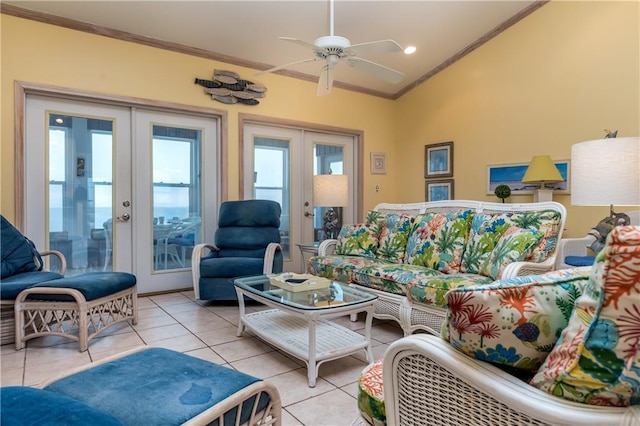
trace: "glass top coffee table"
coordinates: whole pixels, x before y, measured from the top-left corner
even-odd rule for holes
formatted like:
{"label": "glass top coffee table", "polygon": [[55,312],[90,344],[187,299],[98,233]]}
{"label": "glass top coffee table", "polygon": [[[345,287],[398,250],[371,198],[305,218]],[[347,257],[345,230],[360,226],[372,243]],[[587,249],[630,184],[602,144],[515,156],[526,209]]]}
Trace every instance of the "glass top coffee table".
{"label": "glass top coffee table", "polygon": [[[328,287],[294,292],[271,285],[268,275],[240,278],[234,281],[239,303],[240,315],[237,334],[240,337],[246,327],[261,339],[307,363],[309,387],[315,387],[319,367],[323,362],[340,358],[364,350],[369,363],[374,362],[371,346],[371,327],[376,296],[358,290],[333,280]],[[367,312],[364,335],[332,322],[328,319],[364,312]],[[269,310],[245,313],[244,296],[273,308]]]}

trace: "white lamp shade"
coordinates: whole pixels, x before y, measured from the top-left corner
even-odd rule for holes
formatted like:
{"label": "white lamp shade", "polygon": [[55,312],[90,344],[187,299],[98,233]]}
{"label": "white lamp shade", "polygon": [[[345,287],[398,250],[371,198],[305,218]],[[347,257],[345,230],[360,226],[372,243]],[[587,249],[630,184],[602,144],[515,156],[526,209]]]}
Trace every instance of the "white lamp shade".
{"label": "white lamp shade", "polygon": [[348,175],[339,175],[329,174],[327,175],[317,175],[313,177],[313,187],[314,207],[344,207],[348,206]]}
{"label": "white lamp shade", "polygon": [[631,137],[627,138],[611,138],[584,142],[573,145],[571,151],[571,190],[572,204],[576,205],[595,206],[614,205],[623,206],[633,206],[640,205],[640,137]]}

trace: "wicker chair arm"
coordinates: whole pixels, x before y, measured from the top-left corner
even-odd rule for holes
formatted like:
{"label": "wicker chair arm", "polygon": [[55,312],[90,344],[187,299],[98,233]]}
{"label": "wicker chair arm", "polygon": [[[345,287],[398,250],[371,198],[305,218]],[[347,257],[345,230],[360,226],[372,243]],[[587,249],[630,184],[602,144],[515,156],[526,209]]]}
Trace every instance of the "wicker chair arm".
{"label": "wicker chair arm", "polygon": [[536,275],[543,274],[552,270],[553,270],[555,259],[548,259],[544,262],[539,263],[527,262],[514,262],[506,266],[502,274],[501,278],[509,278],[526,275]]}
{"label": "wicker chair arm", "polygon": [[325,256],[333,254],[335,251],[337,243],[337,239],[326,239],[328,240],[324,240],[319,244],[318,249],[318,255],[321,256]]}
{"label": "wicker chair arm", "polygon": [[55,250],[47,250],[49,251],[45,251],[39,252],[40,256],[44,257],[45,256],[55,256],[59,259],[60,265],[60,269],[59,273],[63,275],[66,273],[67,265],[66,259],[63,253],[59,251]]}
{"label": "wicker chair arm", "polygon": [[421,333],[403,338],[391,344],[384,354],[383,370],[384,396],[388,425],[484,425],[488,424],[529,425],[619,425],[630,426],[640,421],[640,406],[624,407],[606,407],[575,403],[552,396],[489,364],[469,357],[459,352],[439,337]]}
{"label": "wicker chair arm", "polygon": [[570,268],[571,266],[566,264],[564,261],[567,256],[587,256],[587,247],[595,241],[595,237],[591,235],[586,236],[581,238],[566,238],[559,241],[557,253],[556,265],[556,269],[561,269]]}
{"label": "wicker chair arm", "polygon": [[196,299],[199,299],[199,291],[200,269],[200,262],[202,257],[210,252],[219,250],[215,245],[206,243],[201,243],[194,246],[192,253],[191,261],[192,279],[194,291]]}
{"label": "wicker chair arm", "polygon": [[277,251],[282,249],[279,243],[270,243],[267,247],[265,253],[263,264],[263,274],[267,275],[272,273],[273,269],[273,265],[275,256]]}

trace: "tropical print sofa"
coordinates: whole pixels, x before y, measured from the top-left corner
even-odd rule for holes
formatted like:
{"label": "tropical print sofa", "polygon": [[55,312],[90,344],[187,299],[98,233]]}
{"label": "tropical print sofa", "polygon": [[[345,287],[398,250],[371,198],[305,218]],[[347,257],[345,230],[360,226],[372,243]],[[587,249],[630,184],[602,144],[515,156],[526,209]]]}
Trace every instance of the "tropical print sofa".
{"label": "tropical print sofa", "polygon": [[367,366],[360,377],[358,404],[362,417],[372,425],[439,424],[491,424],[526,425],[640,425],[640,226],[620,226],[613,229],[592,266],[559,270],[541,274],[502,279],[487,285],[454,289],[447,294],[448,310],[441,337],[422,334],[406,337],[391,344],[383,359]]}
{"label": "tropical print sofa", "polygon": [[555,261],[555,249],[565,223],[566,212],[563,206],[554,202],[518,204],[505,204],[458,200],[408,204],[381,204],[367,214],[365,222],[343,226],[337,240],[325,240],[320,244],[318,256],[311,257],[307,265],[307,272],[354,285],[379,295],[375,317],[398,320],[406,335],[420,329],[439,335],[446,307],[445,295],[451,289],[484,285],[502,278],[545,272],[551,270]]}

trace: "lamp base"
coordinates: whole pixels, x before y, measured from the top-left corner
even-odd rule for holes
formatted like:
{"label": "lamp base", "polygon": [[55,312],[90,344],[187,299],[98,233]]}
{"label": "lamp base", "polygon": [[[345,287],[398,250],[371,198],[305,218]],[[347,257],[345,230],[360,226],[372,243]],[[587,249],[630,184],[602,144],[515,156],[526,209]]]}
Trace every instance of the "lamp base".
{"label": "lamp base", "polygon": [[534,202],[548,202],[553,200],[553,190],[545,188],[541,188],[533,191],[534,196],[533,199]]}

